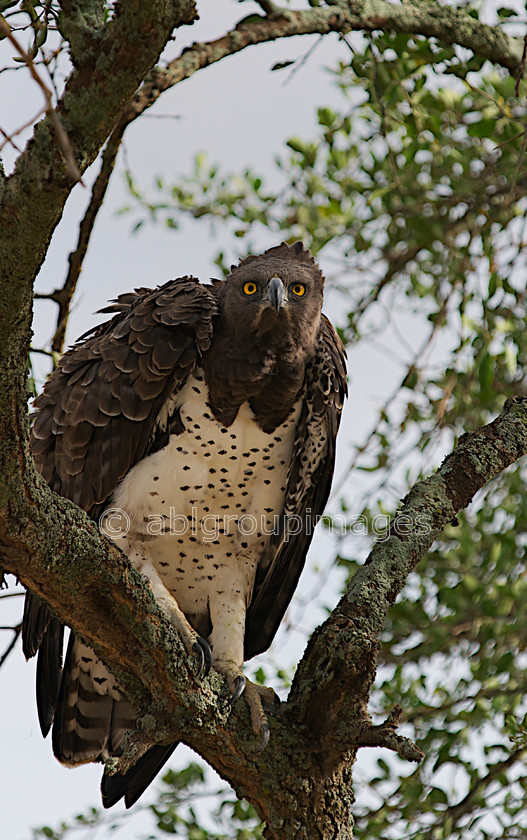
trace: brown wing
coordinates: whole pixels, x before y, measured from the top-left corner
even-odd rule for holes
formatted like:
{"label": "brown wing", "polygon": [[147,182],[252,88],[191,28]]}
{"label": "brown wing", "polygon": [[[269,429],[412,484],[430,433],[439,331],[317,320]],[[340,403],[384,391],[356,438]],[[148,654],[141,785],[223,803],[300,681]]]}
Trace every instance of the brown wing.
{"label": "brown wing", "polygon": [[145,454],[160,407],[170,394],[178,391],[211,341],[213,317],[216,313],[216,303],[210,291],[193,278],[185,277],[168,283],[153,291],[144,290],[121,296],[114,305],[102,311],[118,311],[113,318],[87,335],[62,358],[58,367],[35,404],[39,410],[32,429],[32,447],[36,465],[52,489],[79,505],[93,517],[97,517],[118,483]]}
{"label": "brown wing", "polygon": [[322,315],[317,353],[307,372],[304,402],[297,427],[293,458],[287,488],[280,532],[272,537],[269,549],[259,565],[252,597],[246,617],[245,660],[269,648],[297,585],[312,537],[314,526],[323,512],[331,487],[335,457],[335,443],[343,402],[347,392],[344,348],[330,322]]}
{"label": "brown wing", "polygon": [[[84,335],[72,349],[66,353],[35,403],[38,413],[31,431],[31,444],[37,467],[52,489],[79,505],[93,518],[98,517],[118,483],[147,452],[160,408],[169,395],[179,390],[210,344],[212,336],[212,320],[218,309],[213,295],[194,278],[185,277],[170,282],[154,290],[143,289],[121,296],[102,312],[116,313],[112,319]],[[23,649],[28,659],[40,648],[37,675],[37,693],[40,723],[44,736],[49,730],[56,708],[62,661],[62,627],[39,598],[28,591],[24,610]]]}

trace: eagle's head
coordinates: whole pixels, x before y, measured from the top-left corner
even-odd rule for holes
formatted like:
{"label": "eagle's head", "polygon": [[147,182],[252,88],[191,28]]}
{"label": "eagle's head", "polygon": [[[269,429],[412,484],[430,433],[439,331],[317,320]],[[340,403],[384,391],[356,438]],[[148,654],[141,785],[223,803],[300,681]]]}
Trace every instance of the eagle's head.
{"label": "eagle's head", "polygon": [[309,251],[304,248],[300,241],[291,246],[285,243],[270,249],[258,256],[249,256],[234,268],[218,289],[218,297],[221,309],[224,329],[235,340],[249,346],[263,339],[270,345],[289,345],[309,352],[314,346],[320,323],[324,278],[318,266]]}

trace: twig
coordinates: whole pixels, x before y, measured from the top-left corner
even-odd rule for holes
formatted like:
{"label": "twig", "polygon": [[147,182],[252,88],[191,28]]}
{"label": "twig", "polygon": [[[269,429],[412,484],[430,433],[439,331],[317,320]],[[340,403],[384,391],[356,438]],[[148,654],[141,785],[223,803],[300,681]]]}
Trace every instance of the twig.
{"label": "twig", "polygon": [[96,218],[104,198],[122,140],[123,134],[128,123],[120,122],[110,136],[103,153],[100,171],[93,185],[90,201],[79,227],[79,232],[76,249],[69,254],[69,269],[63,287],[53,293],[53,299],[59,304],[59,310],[57,318],[57,327],[52,342],[52,353],[63,353],[66,327],[70,309],[71,301],[74,295]]}
{"label": "twig", "polygon": [[22,125],[15,131],[9,135],[0,128],[0,132],[6,139],[5,143],[0,144],[0,151],[2,150],[6,143],[10,143],[16,151],[20,152],[21,151],[18,146],[14,143],[13,138],[17,136],[22,133],[25,129],[33,125],[36,120],[41,114],[45,112],[45,108],[44,107],[38,110],[36,115]]}
{"label": "twig", "polygon": [[38,73],[31,57],[18,41],[4,17],[0,14],[0,31],[12,44],[28,68],[32,77],[42,91],[46,102],[45,111],[52,124],[56,138],[63,153],[66,163],[66,175],[76,181],[83,184],[80,172],[76,164],[71,143],[59,117],[53,106],[52,94]]}
{"label": "twig", "polygon": [[412,761],[421,762],[424,757],[424,754],[410,739],[394,734],[399,725],[401,715],[403,711],[401,705],[396,705],[390,713],[384,723],[376,726],[372,725],[365,728],[354,739],[357,746],[378,746],[387,748],[396,752],[404,759],[408,761]]}
{"label": "twig", "polygon": [[519,97],[519,90],[520,82],[522,78],[525,66],[527,55],[527,35],[525,35],[524,38],[523,50],[521,60],[516,74],[515,93],[516,96]]}
{"label": "twig", "polygon": [[19,637],[22,629],[22,623],[21,623],[15,627],[5,628],[12,630],[14,634],[13,638],[1,657],[0,658],[0,667],[2,666],[11,652],[14,648]]}
{"label": "twig", "polygon": [[15,151],[21,153],[21,149],[17,146],[13,139],[13,135],[9,135],[0,127],[0,133],[5,139],[5,143],[0,145],[0,150],[8,143],[13,147]]}
{"label": "twig", "polygon": [[[477,795],[482,793],[496,778],[522,758],[526,749],[520,748],[511,753],[507,758],[491,767],[486,775],[477,780],[463,799],[455,805],[450,807],[444,811],[441,817],[441,828],[444,824],[446,819],[451,820],[451,832],[458,826],[460,818],[474,809],[482,807],[478,801],[474,801]],[[423,836],[423,840],[434,840],[438,835],[438,830],[439,826],[436,822]]]}

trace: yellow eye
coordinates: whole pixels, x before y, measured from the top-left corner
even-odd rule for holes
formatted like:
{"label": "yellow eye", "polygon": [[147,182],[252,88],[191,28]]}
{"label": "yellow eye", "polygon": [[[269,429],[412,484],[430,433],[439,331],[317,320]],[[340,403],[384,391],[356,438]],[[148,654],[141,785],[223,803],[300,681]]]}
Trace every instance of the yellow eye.
{"label": "yellow eye", "polygon": [[249,295],[249,296],[255,294],[257,291],[257,285],[253,282],[246,282],[243,287],[243,290],[244,294]]}
{"label": "yellow eye", "polygon": [[299,283],[295,283],[292,287],[292,290],[295,295],[300,297],[304,295],[306,290],[305,286],[304,285]]}

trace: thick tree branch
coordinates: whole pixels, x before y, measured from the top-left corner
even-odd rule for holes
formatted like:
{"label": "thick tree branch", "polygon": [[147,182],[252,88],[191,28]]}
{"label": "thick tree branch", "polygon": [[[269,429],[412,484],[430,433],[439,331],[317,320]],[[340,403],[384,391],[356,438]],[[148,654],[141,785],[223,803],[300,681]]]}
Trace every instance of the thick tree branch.
{"label": "thick tree branch", "polygon": [[516,75],[522,68],[523,39],[506,35],[500,28],[481,23],[464,11],[441,5],[436,2],[410,2],[398,5],[381,0],[340,0],[327,8],[318,8],[302,11],[274,8],[272,16],[262,16],[261,20],[242,23],[222,37],[211,42],[197,43],[186,49],[165,68],[155,68],[133,99],[122,118],[129,122],[153,104],[162,92],[193,75],[197,71],[251,46],[294,36],[314,34],[324,35],[331,33],[346,34],[352,31],[368,31],[383,30],[435,37],[444,44],[457,44],[472,50],[476,54],[506,68]]}
{"label": "thick tree branch", "polygon": [[467,506],[477,491],[500,472],[527,453],[527,397],[515,397],[507,400],[502,414],[490,424],[461,438],[456,449],[446,458],[436,474],[416,484],[404,501],[385,538],[377,543],[363,567],[354,575],[341,601],[328,620],[313,635],[296,675],[291,691],[290,702],[297,705],[299,716],[306,730],[318,732],[318,748],[323,752],[331,741],[337,751],[353,743],[358,714],[367,719],[367,703],[375,675],[379,636],[388,610],[402,590],[408,575],[459,510]]}
{"label": "thick tree branch", "polygon": [[[78,170],[82,173],[95,158],[123,109],[158,57],[175,26],[191,20],[195,13],[192,0],[160,0],[147,4],[134,0],[120,3],[118,15],[96,36],[88,31],[84,16],[73,3],[71,15],[63,21],[67,31],[76,33],[71,38],[74,69],[66,85],[63,98],[56,111],[70,141]],[[43,259],[54,228],[60,218],[65,201],[75,182],[68,173],[61,149],[55,141],[50,117],[46,117],[37,126],[32,139],[19,159],[12,175],[3,181],[0,205],[0,281],[2,285],[2,299],[0,307],[0,336],[10,338],[0,342],[1,367],[3,371],[24,359],[28,348],[32,284]],[[2,404],[8,403],[7,392],[13,380],[8,383],[0,382]]]}
{"label": "thick tree branch", "polygon": [[[527,452],[527,398],[519,397],[508,400],[502,414],[491,424],[462,438],[435,475],[414,486],[393,522],[386,539],[377,544],[364,567],[357,572],[340,604],[325,624],[316,631],[301,662],[288,701],[275,713],[270,712],[272,749],[259,754],[244,702],[238,703],[230,716],[226,703],[227,693],[223,680],[215,674],[198,684],[179,642],[142,581],[115,546],[100,537],[95,526],[77,507],[52,493],[29,468],[25,475],[23,489],[10,503],[0,521],[1,544],[5,568],[46,598],[58,616],[74,627],[110,665],[137,704],[144,733],[132,742],[123,766],[151,739],[171,740],[181,738],[207,759],[236,789],[256,806],[260,816],[269,823],[268,837],[316,837],[315,828],[324,818],[324,809],[314,813],[310,823],[302,827],[295,814],[315,800],[343,796],[357,745],[384,745],[410,760],[419,760],[419,751],[410,741],[395,734],[400,710],[396,709],[384,724],[372,726],[366,709],[375,673],[378,640],[387,611],[405,584],[407,576],[443,529],[488,481]],[[350,804],[343,798],[336,817],[342,822]],[[289,814],[289,830],[302,833],[281,834],[285,812]],[[303,788],[295,787],[298,777],[303,778]]]}

